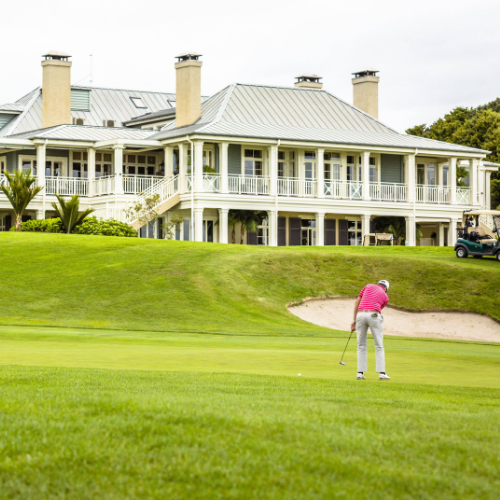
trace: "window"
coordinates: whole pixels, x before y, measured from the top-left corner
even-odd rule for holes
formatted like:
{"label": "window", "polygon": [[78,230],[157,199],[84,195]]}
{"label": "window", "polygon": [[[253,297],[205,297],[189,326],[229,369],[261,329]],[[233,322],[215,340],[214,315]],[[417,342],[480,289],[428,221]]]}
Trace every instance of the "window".
{"label": "window", "polygon": [[305,181],[311,181],[316,179],[316,161],[311,161],[316,159],[316,153],[311,151],[305,151],[305,161],[304,165],[305,167]]}
{"label": "window", "polygon": [[316,220],[312,219],[301,219],[301,245],[306,246],[314,246],[316,243]]}
{"label": "window", "polygon": [[56,161],[48,160],[47,162],[46,160],[46,165],[45,172],[46,178],[62,176],[63,172],[62,162],[58,161]]}
{"label": "window", "polygon": [[6,157],[1,157],[0,160],[0,176],[2,176],[6,170]]}
{"label": "window", "polygon": [[112,165],[111,166],[112,158],[112,153],[96,153],[96,164],[95,168],[96,170],[95,177],[102,177],[111,175],[111,171]]}
{"label": "window", "polygon": [[355,246],[362,246],[362,225],[361,221],[348,221],[348,245]]}
{"label": "window", "polygon": [[436,183],[436,178],[435,165],[433,164],[427,164],[427,184],[433,187]]}
{"label": "window", "polygon": [[115,120],[105,120],[107,119],[103,120],[103,125],[104,127],[108,127],[110,128],[115,127]]}
{"label": "window", "polygon": [[420,185],[424,185],[425,183],[425,165],[423,164],[418,164],[417,167],[417,184]]}
{"label": "window", "polygon": [[159,167],[157,163],[157,155],[144,155],[128,154],[124,155],[123,168],[123,173],[130,175],[147,175],[149,176],[158,175],[158,171]]}
{"label": "window", "polygon": [[72,155],[73,156],[72,169],[72,178],[88,178],[88,156],[87,152],[74,151]]}
{"label": "window", "polygon": [[269,220],[265,219],[262,221],[262,225],[258,225],[257,241],[257,245],[268,245],[269,243],[269,232],[268,221]]}
{"label": "window", "polygon": [[131,101],[132,101],[136,108],[143,109],[147,109],[147,107],[143,102],[141,97],[130,97]]}
{"label": "window", "polygon": [[255,150],[245,149],[244,152],[245,157],[244,164],[244,176],[262,176],[263,174],[262,150]]}
{"label": "window", "polygon": [[22,158],[21,161],[21,168],[24,173],[28,173],[31,169],[31,175],[34,175],[33,176],[37,174],[37,162],[35,159],[27,158]]}
{"label": "window", "polygon": [[449,167],[448,165],[444,165],[442,170],[443,178],[443,187],[448,187],[449,183]]}
{"label": "window", "polygon": [[213,235],[214,221],[210,220],[203,220],[203,241],[206,242],[213,242]]}
{"label": "window", "polygon": [[325,181],[339,181],[341,177],[341,173],[340,154],[338,153],[325,153],[324,160],[325,161],[324,166],[324,173]]}

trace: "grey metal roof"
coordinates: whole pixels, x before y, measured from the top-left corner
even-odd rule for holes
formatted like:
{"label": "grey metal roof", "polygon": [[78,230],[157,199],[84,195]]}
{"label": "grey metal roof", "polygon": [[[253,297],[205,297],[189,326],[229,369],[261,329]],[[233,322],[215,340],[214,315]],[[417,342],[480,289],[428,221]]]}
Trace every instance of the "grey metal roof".
{"label": "grey metal roof", "polygon": [[175,128],[175,121],[171,122],[151,138],[159,140],[177,137],[190,133],[231,136],[263,138],[344,144],[413,148],[462,152],[485,152],[481,150],[399,133],[369,115],[336,97],[325,90],[289,87],[269,87],[258,85],[232,84],[202,104],[202,114],[197,123],[188,127]]}
{"label": "grey metal roof", "polygon": [[497,163],[486,161],[483,160],[482,163],[484,166],[493,167],[500,167],[500,164],[498,163]]}
{"label": "grey metal roof", "polygon": [[[71,111],[72,118],[84,118],[85,125],[98,126],[103,126],[103,120],[115,120],[117,125],[121,126],[124,122],[136,116],[144,114],[144,109],[136,108],[130,97],[140,97],[151,112],[172,108],[172,102],[175,102],[175,94],[169,93],[92,87],[72,86],[71,88],[77,90],[87,90],[91,92],[90,103],[90,111]],[[37,88],[31,93],[19,100],[16,104],[25,106],[24,112],[13,120],[0,131],[0,136],[10,135],[40,129],[42,125],[42,103],[41,88]]]}
{"label": "grey metal roof", "polygon": [[0,112],[7,112],[15,114],[19,114],[20,113],[24,110],[24,106],[22,104],[12,103],[7,103],[9,104],[4,104],[0,105]]}
{"label": "grey metal roof", "polygon": [[98,141],[118,139],[131,139],[146,140],[156,133],[151,130],[128,128],[115,128],[88,126],[66,125],[58,125],[58,126],[26,132],[9,136],[9,138],[22,139],[51,139],[85,141]]}

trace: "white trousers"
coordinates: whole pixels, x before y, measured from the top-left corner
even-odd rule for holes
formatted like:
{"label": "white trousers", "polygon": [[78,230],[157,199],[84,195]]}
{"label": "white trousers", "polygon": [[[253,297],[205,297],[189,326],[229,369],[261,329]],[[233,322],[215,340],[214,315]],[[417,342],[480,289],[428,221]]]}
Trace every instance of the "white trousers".
{"label": "white trousers", "polygon": [[376,360],[376,372],[385,372],[385,354],[383,344],[383,330],[382,315],[371,316],[376,313],[366,312],[358,312],[356,319],[357,345],[358,372],[367,372],[367,331],[369,327],[374,339]]}

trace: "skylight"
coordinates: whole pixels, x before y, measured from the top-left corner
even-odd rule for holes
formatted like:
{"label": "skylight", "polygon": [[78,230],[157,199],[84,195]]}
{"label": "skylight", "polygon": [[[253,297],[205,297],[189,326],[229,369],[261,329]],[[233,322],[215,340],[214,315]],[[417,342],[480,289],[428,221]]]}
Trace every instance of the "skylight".
{"label": "skylight", "polygon": [[131,99],[134,104],[137,108],[143,109],[147,109],[147,105],[144,104],[141,97],[131,97]]}

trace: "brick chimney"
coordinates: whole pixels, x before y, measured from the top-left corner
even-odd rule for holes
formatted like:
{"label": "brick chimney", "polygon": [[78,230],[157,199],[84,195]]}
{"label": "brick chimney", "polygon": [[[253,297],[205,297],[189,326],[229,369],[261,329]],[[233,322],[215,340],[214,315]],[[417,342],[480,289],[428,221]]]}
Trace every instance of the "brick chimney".
{"label": "brick chimney", "polygon": [[70,71],[72,63],[69,61],[70,55],[60,52],[52,51],[44,55],[44,59],[41,64],[43,69],[42,96],[42,128],[71,123],[71,94]]}
{"label": "brick chimney", "polygon": [[176,57],[178,61],[175,65],[176,73],[176,127],[181,127],[193,124],[201,117],[201,73],[202,61],[198,60],[202,55],[194,52],[189,52]]}
{"label": "brick chimney", "polygon": [[353,102],[354,106],[360,109],[378,120],[378,89],[379,77],[377,76],[378,70],[372,69],[366,69],[351,73],[355,76],[352,80],[353,88]]}

